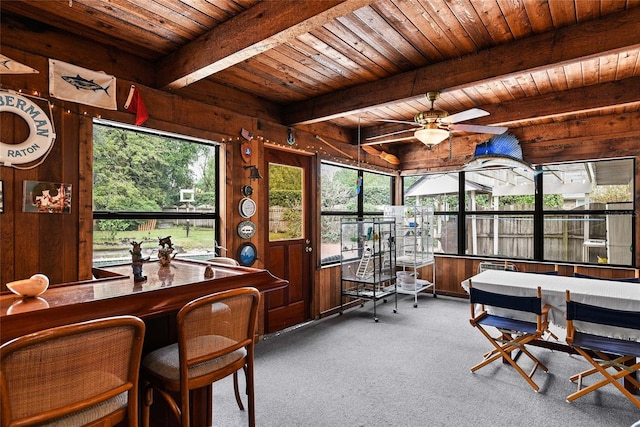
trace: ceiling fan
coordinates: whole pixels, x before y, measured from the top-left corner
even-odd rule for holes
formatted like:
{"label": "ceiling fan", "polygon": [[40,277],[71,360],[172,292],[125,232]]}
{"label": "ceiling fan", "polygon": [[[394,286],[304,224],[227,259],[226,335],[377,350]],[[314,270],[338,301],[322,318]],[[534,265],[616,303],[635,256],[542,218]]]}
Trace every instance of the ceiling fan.
{"label": "ceiling fan", "polygon": [[[440,92],[428,92],[425,96],[431,104],[431,108],[415,115],[414,122],[397,120],[381,119],[380,121],[413,125],[414,128],[393,132],[382,135],[366,138],[366,142],[361,145],[371,145],[417,139],[429,148],[433,147],[446,139],[450,136],[452,131],[461,131],[477,133],[500,134],[506,132],[509,128],[502,126],[487,126],[481,125],[459,124],[460,122],[477,118],[489,115],[490,113],[484,110],[478,108],[474,108],[450,115],[446,111],[435,109],[434,106],[435,101],[440,98]],[[410,131],[414,132],[412,136],[387,139],[380,141],[379,140],[390,136],[402,134]]]}

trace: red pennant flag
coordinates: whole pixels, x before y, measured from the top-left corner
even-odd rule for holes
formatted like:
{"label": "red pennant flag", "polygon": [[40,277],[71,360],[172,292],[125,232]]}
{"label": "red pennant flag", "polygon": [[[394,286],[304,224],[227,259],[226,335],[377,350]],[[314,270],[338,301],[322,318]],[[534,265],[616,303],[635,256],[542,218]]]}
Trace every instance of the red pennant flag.
{"label": "red pennant flag", "polygon": [[149,117],[148,113],[138,89],[133,85],[132,85],[127,99],[125,105],[124,103],[124,108],[128,111],[136,114],[136,118],[135,122],[136,126],[139,126],[145,122]]}

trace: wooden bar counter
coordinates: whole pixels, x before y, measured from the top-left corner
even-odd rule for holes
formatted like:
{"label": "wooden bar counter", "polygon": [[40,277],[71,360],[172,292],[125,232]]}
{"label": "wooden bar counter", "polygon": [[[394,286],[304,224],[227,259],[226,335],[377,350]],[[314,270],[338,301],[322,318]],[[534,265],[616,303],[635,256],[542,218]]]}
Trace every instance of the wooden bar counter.
{"label": "wooden bar counter", "polygon": [[[214,263],[180,260],[173,260],[169,266],[161,267],[157,261],[143,264],[143,274],[148,277],[146,281],[134,283],[131,264],[107,267],[103,270],[96,270],[100,279],[51,286],[42,296],[34,298],[23,298],[11,293],[3,293],[0,297],[0,342],[5,342],[20,335],[56,326],[103,317],[127,314],[134,315],[146,320],[169,314],[174,314],[187,302],[198,297],[223,290],[247,286],[255,287],[263,293],[286,287],[288,283],[274,276],[266,270],[220,265]],[[204,275],[206,266],[211,266],[215,275],[211,278],[205,279]]]}
{"label": "wooden bar counter", "polygon": [[[23,298],[12,293],[3,293],[0,297],[0,342],[5,342],[16,337],[47,328],[103,317],[128,314],[138,316],[144,320],[147,327],[143,353],[176,342],[175,315],[182,306],[195,298],[223,290],[247,286],[255,287],[262,293],[284,288],[289,282],[274,276],[269,271],[243,267],[236,267],[206,262],[173,260],[169,266],[161,267],[157,261],[143,264],[143,274],[147,277],[146,281],[134,282],[131,264],[112,266],[94,271],[98,279],[52,286],[41,296],[33,298]],[[192,407],[195,425],[209,425],[212,415],[211,399],[212,389],[208,387],[194,394]],[[171,417],[165,412],[154,425],[173,425]],[[214,273],[212,278],[205,278],[205,268],[210,265]],[[258,323],[264,324],[263,317]]]}

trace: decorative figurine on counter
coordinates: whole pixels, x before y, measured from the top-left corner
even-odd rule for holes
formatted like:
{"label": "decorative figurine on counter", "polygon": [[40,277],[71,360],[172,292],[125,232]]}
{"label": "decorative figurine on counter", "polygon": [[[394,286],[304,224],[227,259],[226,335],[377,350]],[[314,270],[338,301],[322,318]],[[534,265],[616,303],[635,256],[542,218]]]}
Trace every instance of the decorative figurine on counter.
{"label": "decorative figurine on counter", "polygon": [[211,266],[207,266],[205,269],[204,274],[204,278],[208,279],[213,278],[215,274],[213,269]]}
{"label": "decorative figurine on counter", "polygon": [[142,265],[144,261],[148,260],[148,257],[143,259],[141,248],[141,242],[132,241],[131,243],[133,247],[130,253],[132,256],[132,267],[134,275],[134,282],[139,282],[144,281],[148,278],[142,274]]}
{"label": "decorative figurine on counter", "polygon": [[174,250],[171,240],[171,235],[163,238],[159,238],[159,246],[161,247],[158,252],[158,256],[161,266],[168,266],[173,258],[177,255],[176,254],[172,254]]}

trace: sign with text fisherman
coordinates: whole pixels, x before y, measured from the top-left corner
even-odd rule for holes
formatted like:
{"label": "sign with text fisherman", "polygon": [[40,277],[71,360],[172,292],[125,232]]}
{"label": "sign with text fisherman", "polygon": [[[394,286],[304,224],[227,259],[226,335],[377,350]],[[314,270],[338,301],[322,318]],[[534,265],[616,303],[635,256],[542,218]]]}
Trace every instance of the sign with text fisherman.
{"label": "sign with text fisherman", "polygon": [[99,72],[90,70],[67,63],[61,61],[49,59],[49,88],[50,96],[60,99],[111,110],[117,110],[116,93],[116,78],[103,72]]}

